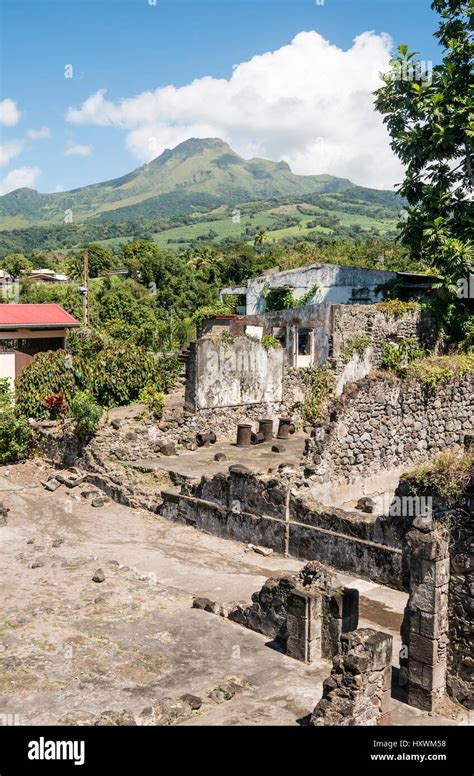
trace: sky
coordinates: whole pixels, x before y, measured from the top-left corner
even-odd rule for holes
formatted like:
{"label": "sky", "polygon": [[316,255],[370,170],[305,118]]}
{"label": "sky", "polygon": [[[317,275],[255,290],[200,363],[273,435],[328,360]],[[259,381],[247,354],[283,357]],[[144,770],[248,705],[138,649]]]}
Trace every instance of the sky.
{"label": "sky", "polygon": [[388,135],[380,117],[373,109],[372,91],[380,85],[379,72],[387,69],[393,47],[405,42],[427,62],[439,63],[441,53],[433,36],[438,21],[429,0],[1,0],[0,145],[0,195],[25,185],[45,193],[66,190],[119,177],[190,137],[220,137],[245,158],[259,157],[288,162],[295,174],[335,174],[366,186],[390,189],[402,180],[402,168],[390,149]]}

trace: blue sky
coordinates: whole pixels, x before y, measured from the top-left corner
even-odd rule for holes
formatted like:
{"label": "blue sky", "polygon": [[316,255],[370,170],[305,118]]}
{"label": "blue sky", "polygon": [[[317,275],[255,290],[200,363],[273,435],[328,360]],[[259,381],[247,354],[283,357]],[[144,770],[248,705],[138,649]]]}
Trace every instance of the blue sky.
{"label": "blue sky", "polygon": [[[380,135],[380,127],[369,125],[369,102],[358,96],[369,92],[373,79],[362,75],[351,84],[356,67],[342,56],[361,33],[374,32],[360,54],[355,50],[353,63],[364,60],[366,70],[377,66],[382,57],[380,33],[388,33],[395,44],[406,42],[426,60],[439,61],[439,51],[432,36],[438,22],[428,0],[326,0],[322,6],[315,0],[155,0],[97,0],[2,0],[2,66],[1,97],[13,101],[21,115],[15,123],[12,116],[2,128],[2,138],[11,158],[3,165],[1,178],[16,182],[15,170],[26,168],[39,191],[65,190],[122,175],[184,138],[187,132],[220,134],[243,155],[286,159],[297,172],[344,174],[365,185],[387,186],[398,173],[388,156],[377,179],[369,151],[389,142]],[[330,65],[320,37],[300,37],[297,45],[284,56],[259,59],[255,73],[255,91],[251,64],[245,71],[246,88],[218,84],[215,79],[231,80],[234,66],[289,45],[299,33],[314,31],[333,46],[334,62]],[[195,88],[188,107],[185,91],[178,93],[171,108],[164,92],[122,110],[119,102],[170,85],[179,88],[206,77],[214,79],[208,88],[205,83]],[[95,111],[81,110],[83,103],[100,90],[108,90]],[[294,127],[282,108],[285,104],[295,106]],[[331,114],[339,95],[345,111]],[[73,65],[73,78],[65,78],[65,65]],[[66,120],[68,108],[76,108],[75,120]],[[261,116],[252,115],[251,103],[260,106]],[[42,138],[27,136],[47,126]],[[341,123],[347,123],[348,135],[339,134]],[[283,103],[278,94],[279,83],[286,80],[282,87]],[[327,112],[327,121],[314,119]],[[273,94],[267,106],[267,93]]]}

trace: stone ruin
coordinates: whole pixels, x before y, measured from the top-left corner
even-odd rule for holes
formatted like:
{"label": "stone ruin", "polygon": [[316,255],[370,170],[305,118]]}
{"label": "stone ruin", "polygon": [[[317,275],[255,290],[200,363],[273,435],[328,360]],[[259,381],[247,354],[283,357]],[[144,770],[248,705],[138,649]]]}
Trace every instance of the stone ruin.
{"label": "stone ruin", "polygon": [[334,658],[330,677],[324,681],[322,697],[312,713],[310,723],[314,726],[330,725],[345,726],[379,725],[390,724],[390,715],[392,646],[393,638],[389,635],[366,627],[343,635],[340,640],[341,650]]}
{"label": "stone ruin", "polygon": [[389,724],[392,668],[392,636],[367,628],[357,630],[359,614],[359,594],[357,590],[338,586],[334,573],[322,564],[310,561],[297,574],[268,579],[260,590],[252,595],[252,603],[220,606],[205,599],[195,599],[192,606],[225,616],[232,621],[270,637],[288,656],[307,663],[327,658],[333,661],[332,672],[323,684],[323,696],[312,713],[310,725],[362,725]]}
{"label": "stone ruin", "polygon": [[264,634],[275,640],[289,656],[307,663],[338,654],[341,634],[357,628],[358,618],[359,595],[357,590],[338,586],[332,571],[320,563],[310,562],[297,574],[268,579],[260,590],[252,595],[252,605],[238,604],[226,614],[229,619],[251,629]]}

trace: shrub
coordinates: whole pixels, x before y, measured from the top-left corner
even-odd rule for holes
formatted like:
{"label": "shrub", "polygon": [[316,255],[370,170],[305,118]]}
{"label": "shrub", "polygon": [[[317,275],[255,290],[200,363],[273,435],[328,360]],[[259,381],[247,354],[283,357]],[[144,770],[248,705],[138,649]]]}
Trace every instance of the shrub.
{"label": "shrub", "polygon": [[158,420],[162,417],[165,400],[165,395],[152,386],[148,385],[141,392],[139,398],[140,402],[146,405]]}
{"label": "shrub", "polygon": [[454,499],[462,494],[469,484],[473,473],[474,457],[461,448],[455,448],[440,453],[430,461],[420,463],[411,471],[402,476],[402,480],[408,480],[411,492],[418,492],[422,490],[434,491],[447,501]]}
{"label": "shrub", "polygon": [[376,307],[380,310],[387,316],[392,316],[396,318],[401,318],[411,312],[417,312],[421,310],[421,305],[417,302],[407,302],[396,298],[378,303],[377,303]]}
{"label": "shrub", "polygon": [[345,363],[349,362],[354,354],[357,353],[361,358],[371,343],[370,337],[364,334],[356,334],[342,347],[341,352],[342,358]]}
{"label": "shrub", "polygon": [[156,385],[159,390],[165,393],[168,393],[172,391],[176,384],[177,378],[181,372],[182,366],[177,355],[162,355],[158,357],[156,364],[157,366],[157,372]]}
{"label": "shrub", "polygon": [[424,350],[420,348],[415,338],[406,338],[397,343],[384,343],[383,349],[382,366],[383,368],[394,371],[397,375],[402,376],[406,374],[409,364],[418,359],[422,359],[426,354]]}
{"label": "shrub", "polygon": [[61,394],[68,405],[72,397],[81,383],[82,376],[79,359],[63,350],[39,353],[17,378],[15,382],[16,408],[20,414],[38,419],[46,419],[50,417],[48,407],[44,404],[45,400],[53,394]]}
{"label": "shrub", "polygon": [[0,464],[13,463],[23,460],[27,457],[31,447],[33,439],[33,433],[27,422],[26,418],[17,415],[13,409],[6,409],[0,416]]}
{"label": "shrub", "polygon": [[107,407],[127,405],[137,400],[140,392],[146,385],[154,385],[158,390],[168,393],[174,386],[182,365],[175,355],[164,355],[157,358],[142,347],[129,342],[120,342],[96,333],[83,330],[68,337],[72,352],[62,350],[37,354],[16,381],[16,406],[21,414],[41,420],[51,417],[50,410],[60,415],[59,408],[51,397],[55,394],[61,394],[66,405],[70,405],[71,400],[78,391],[87,390],[100,406]]}
{"label": "shrub", "polygon": [[124,406],[137,401],[141,390],[148,385],[162,385],[162,377],[159,362],[143,348],[129,343],[122,343],[111,340],[104,349],[100,351],[86,364],[87,368],[86,386],[100,405],[104,407]]}
{"label": "shrub", "polygon": [[62,415],[66,414],[68,407],[67,403],[64,397],[61,393],[54,393],[47,397],[43,400],[43,404],[47,409],[51,418],[55,419]]}
{"label": "shrub", "polygon": [[12,393],[10,385],[10,382],[8,378],[0,378],[0,409],[6,409],[12,406]]}
{"label": "shrub", "polygon": [[309,383],[309,387],[302,405],[302,416],[304,420],[310,423],[314,423],[321,419],[322,413],[333,386],[334,378],[333,371],[328,363],[323,366],[308,370],[307,378]]}
{"label": "shrub", "polygon": [[103,410],[95,401],[92,395],[86,391],[80,391],[72,399],[70,405],[70,415],[75,419],[74,433],[81,441],[85,441],[89,439],[96,433]]}
{"label": "shrub", "polygon": [[275,348],[280,347],[280,343],[278,339],[272,335],[262,335],[261,342],[263,346],[268,352],[271,348]]}
{"label": "shrub", "polygon": [[440,386],[453,381],[462,380],[466,375],[474,373],[474,355],[461,353],[444,356],[433,356],[415,361],[408,366],[406,370],[406,378],[420,381],[428,388],[434,391]]}

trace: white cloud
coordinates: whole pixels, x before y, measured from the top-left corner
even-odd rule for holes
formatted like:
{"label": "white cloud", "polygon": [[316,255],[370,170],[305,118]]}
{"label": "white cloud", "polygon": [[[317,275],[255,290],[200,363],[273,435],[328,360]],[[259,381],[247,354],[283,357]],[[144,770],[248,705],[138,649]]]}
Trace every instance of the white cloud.
{"label": "white cloud", "polygon": [[45,139],[51,137],[51,131],[46,125],[37,130],[31,128],[27,133],[28,138],[35,140],[40,139]]}
{"label": "white cloud", "polygon": [[10,171],[0,182],[0,196],[16,189],[24,187],[31,188],[35,185],[36,181],[41,173],[40,167],[31,167],[25,166]]}
{"label": "white cloud", "polygon": [[54,191],[57,192],[64,192],[65,188],[63,184],[57,184],[55,187]]}
{"label": "white cloud", "polygon": [[0,166],[2,166],[9,163],[9,161],[19,155],[22,151],[24,147],[24,141],[19,139],[14,139],[0,144]]}
{"label": "white cloud", "polygon": [[69,147],[64,151],[64,155],[69,156],[81,156],[85,157],[91,155],[93,151],[93,146],[89,145],[79,144],[74,144]]}
{"label": "white cloud", "polygon": [[391,187],[402,179],[402,168],[389,146],[389,138],[381,117],[373,108],[373,92],[380,84],[379,73],[389,68],[391,41],[388,35],[366,32],[356,37],[351,48],[344,51],[327,41],[316,31],[299,33],[290,44],[235,66],[229,80],[207,76],[182,87],[167,86],[116,101],[107,101],[105,88],[90,96],[79,109],[70,107],[66,116],[70,123],[117,127],[127,131],[126,145],[141,162],[149,161],[168,147],[172,147],[190,137],[220,137],[245,158],[254,156],[287,161],[294,172],[301,174],[328,173],[348,178],[364,186]]}
{"label": "white cloud", "polygon": [[20,119],[21,113],[18,109],[16,103],[10,98],[6,98],[0,102],[0,124],[7,126],[15,126]]}

